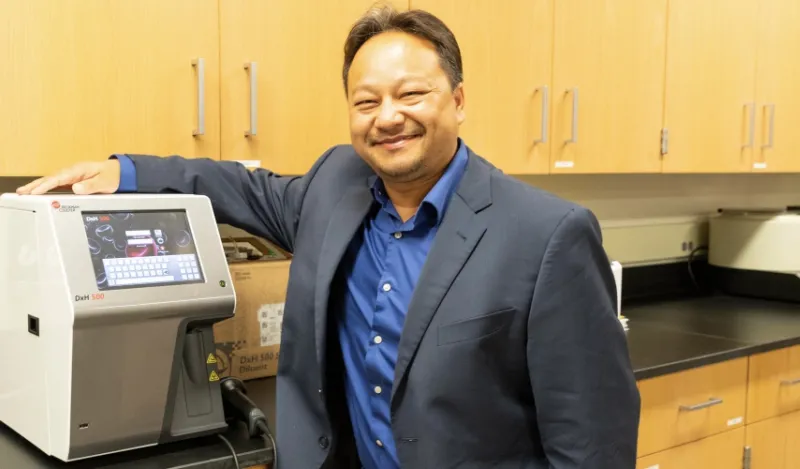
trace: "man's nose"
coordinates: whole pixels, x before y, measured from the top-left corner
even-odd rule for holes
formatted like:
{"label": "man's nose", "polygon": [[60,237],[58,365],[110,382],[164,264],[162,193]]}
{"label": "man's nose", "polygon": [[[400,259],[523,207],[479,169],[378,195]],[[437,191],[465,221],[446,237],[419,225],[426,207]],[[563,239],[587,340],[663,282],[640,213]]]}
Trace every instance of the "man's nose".
{"label": "man's nose", "polygon": [[387,99],[382,102],[379,113],[376,120],[376,125],[382,128],[390,128],[398,125],[402,125],[404,118],[398,108],[392,100]]}

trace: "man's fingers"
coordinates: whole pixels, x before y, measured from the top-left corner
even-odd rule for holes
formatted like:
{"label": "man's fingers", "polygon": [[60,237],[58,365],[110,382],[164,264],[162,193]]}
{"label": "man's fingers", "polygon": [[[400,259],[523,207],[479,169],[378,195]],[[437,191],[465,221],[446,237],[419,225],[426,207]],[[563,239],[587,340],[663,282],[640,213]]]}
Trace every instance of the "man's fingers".
{"label": "man's fingers", "polygon": [[40,195],[61,187],[67,187],[79,182],[87,177],[86,165],[77,165],[73,167],[62,171],[54,175],[40,178],[27,184],[17,189],[18,194]]}
{"label": "man's fingers", "polygon": [[58,175],[47,177],[37,185],[31,189],[30,194],[33,195],[38,195],[46,193],[58,187],[63,186],[68,184],[69,174],[59,174]]}
{"label": "man's fingers", "polygon": [[45,177],[41,177],[32,181],[27,184],[17,188],[16,191],[17,194],[29,194],[31,190],[41,184]]}

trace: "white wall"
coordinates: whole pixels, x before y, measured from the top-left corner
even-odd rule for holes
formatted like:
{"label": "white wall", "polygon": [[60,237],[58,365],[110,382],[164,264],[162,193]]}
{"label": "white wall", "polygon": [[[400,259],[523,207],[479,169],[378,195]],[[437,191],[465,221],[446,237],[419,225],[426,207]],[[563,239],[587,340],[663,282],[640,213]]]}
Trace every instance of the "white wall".
{"label": "white wall", "polygon": [[672,261],[688,256],[690,249],[684,249],[684,242],[697,246],[707,243],[707,217],[721,207],[784,207],[790,205],[800,205],[800,174],[737,174],[733,175],[574,175],[520,176],[521,180],[579,203],[593,210],[603,225],[605,247],[610,256],[626,264],[647,264]]}

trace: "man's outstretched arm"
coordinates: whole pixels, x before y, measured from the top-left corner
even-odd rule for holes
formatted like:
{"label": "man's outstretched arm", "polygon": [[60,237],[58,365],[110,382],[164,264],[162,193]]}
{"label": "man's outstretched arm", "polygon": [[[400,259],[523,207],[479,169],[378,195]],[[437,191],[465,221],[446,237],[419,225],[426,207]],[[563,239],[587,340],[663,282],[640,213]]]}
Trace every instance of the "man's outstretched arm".
{"label": "man's outstretched arm", "polygon": [[210,200],[218,222],[228,224],[272,241],[284,250],[293,252],[295,235],[306,190],[319,168],[334,149],[333,147],[319,158],[308,173],[302,176],[281,176],[265,169],[249,170],[239,163],[231,161],[218,161],[205,158],[191,159],[178,156],[160,157],[148,155],[114,154],[108,161],[80,163],[31,182],[17,189],[18,194],[42,194],[57,188],[70,186],[76,194],[108,194],[122,192],[195,194],[207,196]]}

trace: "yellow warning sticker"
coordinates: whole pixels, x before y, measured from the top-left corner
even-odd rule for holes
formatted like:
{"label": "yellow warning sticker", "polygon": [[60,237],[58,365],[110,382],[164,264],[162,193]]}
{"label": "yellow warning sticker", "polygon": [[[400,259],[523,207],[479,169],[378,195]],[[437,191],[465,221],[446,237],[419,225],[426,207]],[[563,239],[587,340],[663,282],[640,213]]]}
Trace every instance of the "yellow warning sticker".
{"label": "yellow warning sticker", "polygon": [[216,372],[217,371],[212,371],[209,377],[209,381],[212,382],[214,382],[219,381],[219,377]]}
{"label": "yellow warning sticker", "polygon": [[213,353],[210,353],[208,356],[207,360],[207,364],[216,364],[217,362],[217,361]]}

